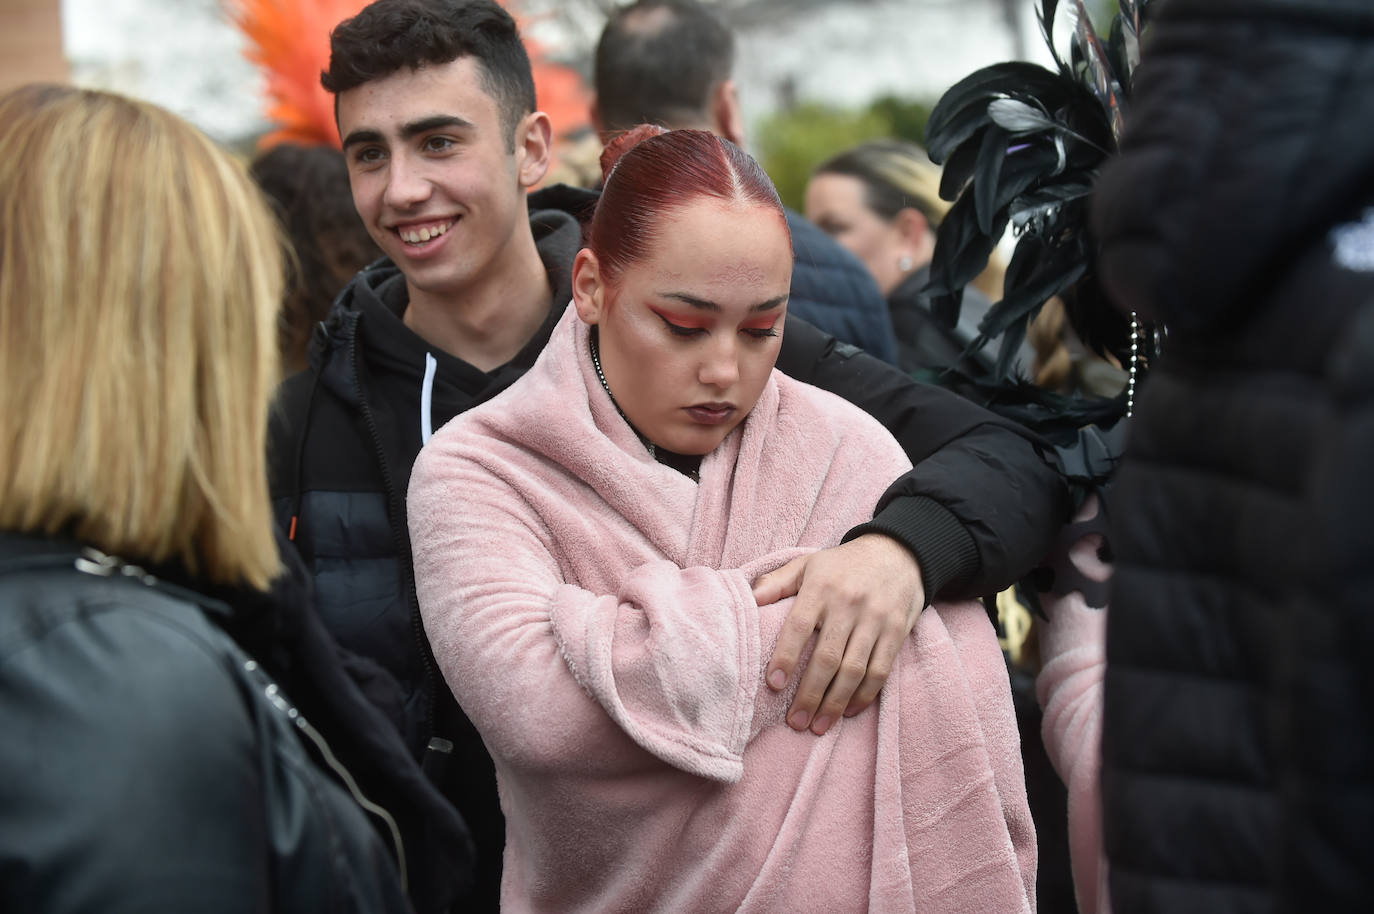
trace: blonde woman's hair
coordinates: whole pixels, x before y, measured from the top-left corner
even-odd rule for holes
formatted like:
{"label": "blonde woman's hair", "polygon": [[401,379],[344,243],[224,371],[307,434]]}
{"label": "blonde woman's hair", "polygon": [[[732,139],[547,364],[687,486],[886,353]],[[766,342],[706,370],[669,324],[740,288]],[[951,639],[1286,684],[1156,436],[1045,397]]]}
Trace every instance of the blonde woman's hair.
{"label": "blonde woman's hair", "polygon": [[[933,231],[937,229],[952,205],[939,195],[942,170],[931,161],[925,150],[913,143],[894,139],[880,139],[866,142],[839,154],[821,164],[815,174],[838,174],[857,178],[863,185],[865,202],[869,209],[886,221],[893,221],[903,209],[910,208],[920,211]],[[972,284],[994,300],[1001,299],[1004,268],[994,254],[988,265]]]}
{"label": "blonde woman's hair", "polygon": [[265,442],[268,405],[278,370],[276,319],[283,285],[282,248],[275,222],[243,167],[192,126],[156,106],[105,93],[53,86],[26,86],[0,96],[0,529],[67,535],[134,562],[180,562],[190,573],[215,583],[267,588],[280,569],[267,488]]}
{"label": "blonde woman's hair", "polygon": [[1073,369],[1072,355],[1064,338],[1066,314],[1062,300],[1053,296],[1041,308],[1038,314],[1027,326],[1026,338],[1035,353],[1031,371],[1034,383],[1041,387],[1063,393],[1071,392]]}
{"label": "blonde woman's hair", "polygon": [[915,144],[893,139],[881,139],[863,143],[831,158],[815,169],[817,174],[839,174],[857,178],[865,185],[867,207],[885,220],[893,220],[904,208],[913,208],[921,212],[933,228],[938,227],[951,205],[939,196],[941,170],[929,160],[927,153]]}

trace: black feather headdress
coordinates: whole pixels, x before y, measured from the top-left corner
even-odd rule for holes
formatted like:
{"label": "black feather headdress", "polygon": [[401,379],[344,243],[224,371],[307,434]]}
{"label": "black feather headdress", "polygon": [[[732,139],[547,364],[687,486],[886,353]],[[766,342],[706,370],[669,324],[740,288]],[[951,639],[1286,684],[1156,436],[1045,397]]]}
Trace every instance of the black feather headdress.
{"label": "black feather headdress", "polygon": [[1088,201],[1099,170],[1116,151],[1133,71],[1139,59],[1139,38],[1148,0],[1121,0],[1107,40],[1100,39],[1081,0],[1067,0],[1066,9],[1075,21],[1071,50],[1067,60],[1056,49],[1053,33],[1060,0],[1039,0],[1039,21],[1056,69],[1018,61],[983,67],[947,90],[930,116],[926,138],[930,158],[944,168],[940,194],[954,204],[939,227],[927,295],[934,317],[952,327],[959,315],[964,287],[982,271],[1009,225],[1018,241],[1005,274],[1003,298],[988,311],[969,350],[1001,338],[993,383],[1007,382],[1027,326],[1048,299],[1060,296],[1069,320],[1085,344],[1099,354],[1113,354],[1124,367],[1148,356],[1139,349],[1146,334],[1135,334],[1136,350],[1132,352],[1132,320],[1109,305],[1094,273],[1094,243],[1088,228]]}

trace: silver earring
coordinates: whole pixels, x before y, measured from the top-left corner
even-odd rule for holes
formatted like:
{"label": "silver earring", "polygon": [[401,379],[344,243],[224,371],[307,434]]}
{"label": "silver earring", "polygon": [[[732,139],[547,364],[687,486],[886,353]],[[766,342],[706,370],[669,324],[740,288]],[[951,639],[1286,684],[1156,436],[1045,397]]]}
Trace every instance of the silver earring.
{"label": "silver earring", "polygon": [[914,266],[914,260],[912,256],[908,254],[904,254],[899,257],[898,266],[899,270],[904,273],[912,270]]}

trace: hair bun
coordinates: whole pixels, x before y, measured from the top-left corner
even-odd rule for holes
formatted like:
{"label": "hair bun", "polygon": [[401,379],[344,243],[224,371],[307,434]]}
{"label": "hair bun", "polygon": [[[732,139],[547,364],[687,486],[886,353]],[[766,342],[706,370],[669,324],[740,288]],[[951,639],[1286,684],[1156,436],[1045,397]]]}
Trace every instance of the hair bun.
{"label": "hair bun", "polygon": [[669,132],[667,128],[657,125],[645,123],[620,133],[611,140],[604,149],[600,157],[603,186],[623,155],[643,141]]}

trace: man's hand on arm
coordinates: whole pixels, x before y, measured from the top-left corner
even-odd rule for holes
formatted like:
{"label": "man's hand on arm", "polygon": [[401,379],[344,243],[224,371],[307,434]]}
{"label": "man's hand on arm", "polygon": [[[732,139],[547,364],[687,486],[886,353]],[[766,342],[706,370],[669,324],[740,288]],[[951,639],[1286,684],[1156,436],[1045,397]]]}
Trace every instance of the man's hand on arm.
{"label": "man's hand on arm", "polygon": [[758,580],[754,595],[761,604],[795,594],[798,598],[767,670],[771,687],[778,672],[786,685],[810,636],[819,628],[816,650],[804,673],[787,720],[798,728],[821,732],[843,712],[856,713],[874,700],[926,600],[967,598],[1000,591],[1027,573],[1052,545],[1069,512],[1070,501],[1064,480],[1044,455],[1048,446],[1028,430],[947,390],[916,382],[903,372],[838,341],[798,318],[788,317],[778,368],[791,376],[840,395],[876,417],[899,441],[915,468],[893,483],[880,501],[873,520],[850,531],[844,545],[802,558]]}
{"label": "man's hand on arm", "polygon": [[842,715],[853,716],[872,704],[885,683],[901,646],[913,628],[926,601],[921,569],[912,553],[897,540],[880,533],[867,533],[836,547],[803,556],[756,580],[753,590],[755,599],[762,606],[792,596],[797,596],[767,668],[768,686],[781,692],[796,671],[802,651],[814,632],[820,632],[786,720],[795,729],[822,734]]}

